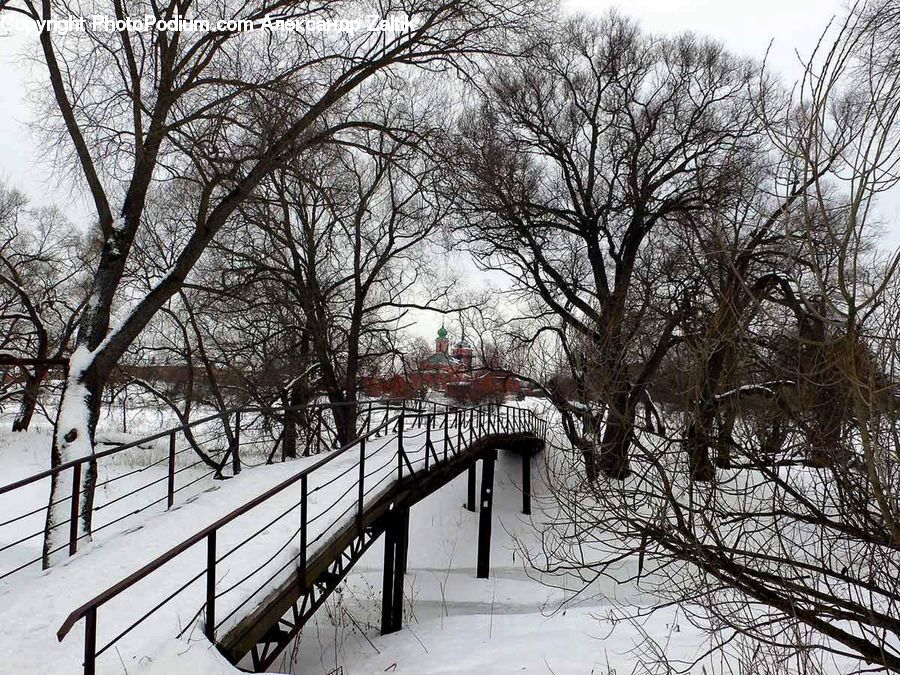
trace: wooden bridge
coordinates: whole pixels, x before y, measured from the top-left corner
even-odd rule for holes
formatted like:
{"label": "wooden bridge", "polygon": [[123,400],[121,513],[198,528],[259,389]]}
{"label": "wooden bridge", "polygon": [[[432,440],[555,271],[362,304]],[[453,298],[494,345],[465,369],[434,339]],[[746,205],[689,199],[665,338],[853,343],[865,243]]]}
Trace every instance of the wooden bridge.
{"label": "wooden bridge", "polygon": [[[463,473],[468,472],[466,508],[480,507],[477,549],[477,576],[489,577],[494,463],[500,448],[522,456],[523,512],[530,513],[530,471],[532,456],[543,448],[547,424],[528,409],[492,404],[469,408],[456,408],[423,401],[365,403],[354,409],[359,437],[335,449],[315,455],[334,410],[329,404],[275,411],[284,425],[268,456],[272,462],[279,446],[293,451],[297,433],[305,439],[303,457],[283,466],[298,466],[279,482],[253,496],[139,567],[72,611],[56,634],[61,642],[77,624],[84,621],[84,673],[93,674],[102,655],[128,637],[169,632],[171,638],[182,637],[199,628],[232,664],[258,672],[269,669],[355,564],[380,536],[384,536],[381,630],[386,633],[402,628],[403,576],[406,571],[410,507]],[[218,462],[239,472],[241,439],[251,437],[241,422],[251,411],[232,411],[228,448]],[[190,433],[191,424],[159,433],[148,440],[169,437],[170,459],[176,451],[176,435]],[[175,461],[168,461],[166,506],[173,506]],[[476,486],[476,463],[482,461],[481,486]],[[75,463],[60,470],[76,472],[81,466]],[[74,527],[71,551],[78,549]],[[104,613],[115,619],[104,625]]]}

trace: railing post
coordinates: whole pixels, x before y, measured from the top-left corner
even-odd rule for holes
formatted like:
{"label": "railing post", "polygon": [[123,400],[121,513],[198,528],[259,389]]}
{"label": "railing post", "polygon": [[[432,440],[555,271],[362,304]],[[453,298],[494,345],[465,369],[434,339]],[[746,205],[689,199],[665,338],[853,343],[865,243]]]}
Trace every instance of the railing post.
{"label": "railing post", "polygon": [[168,469],[167,492],[167,508],[172,508],[174,501],[175,469],[175,456],[176,436],[174,431],[170,433],[169,440]]}
{"label": "railing post", "polygon": [[[384,414],[384,424],[387,425],[390,415],[390,408],[391,400],[389,397],[386,401],[386,404]],[[388,427],[385,426],[385,435],[388,435],[389,431]],[[381,432],[378,433],[381,435]]]}
{"label": "railing post", "polygon": [[364,491],[365,465],[365,457],[366,439],[364,436],[360,442],[359,469],[358,509],[357,519],[359,535],[363,535],[363,513]]}
{"label": "railing post", "polygon": [[216,570],[216,531],[214,530],[207,535],[207,563],[206,586],[206,617],[205,634],[207,638],[211,643],[215,643],[215,592]]}
{"label": "railing post", "polygon": [[235,414],[234,445],[232,456],[232,475],[236,475],[240,473],[241,469],[239,453],[240,445],[240,430],[241,414],[239,410]]}
{"label": "railing post", "polygon": [[426,416],[426,428],[425,451],[425,470],[427,473],[429,466],[429,458],[431,442],[431,416],[430,414]]}
{"label": "railing post", "polygon": [[72,556],[77,552],[78,530],[80,492],[81,472],[81,465],[80,461],[73,466],[73,481],[70,511],[69,544],[69,555]]}
{"label": "railing post", "polygon": [[308,491],[308,487],[307,474],[301,475],[301,508],[300,517],[301,521],[300,526],[300,576],[303,590],[306,590],[307,581],[306,577],[307,565],[307,531],[308,509],[307,499]]}
{"label": "railing post", "polygon": [[405,399],[404,400],[400,412],[398,428],[397,444],[398,452],[398,484],[402,478],[403,472],[403,456],[404,452],[403,441],[403,431],[405,420]]}
{"label": "railing post", "polygon": [[444,450],[443,455],[446,462],[448,454],[449,436],[449,431],[448,427],[449,419],[449,414],[446,409],[444,412]]}
{"label": "railing post", "polygon": [[84,675],[95,675],[96,649],[96,639],[97,607],[90,607],[85,615],[85,632],[84,655]]}

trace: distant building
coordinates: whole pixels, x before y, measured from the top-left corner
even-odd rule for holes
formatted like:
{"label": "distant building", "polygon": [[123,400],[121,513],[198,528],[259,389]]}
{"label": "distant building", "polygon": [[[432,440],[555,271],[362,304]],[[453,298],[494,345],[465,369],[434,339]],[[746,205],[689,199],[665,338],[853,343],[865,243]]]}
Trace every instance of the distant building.
{"label": "distant building", "polygon": [[471,355],[471,350],[468,350],[468,361],[458,357],[459,347],[455,348],[453,356],[449,352],[448,331],[441,325],[436,340],[434,353],[418,363],[418,370],[426,383],[433,388],[441,387],[448,381],[454,380],[471,369],[472,360]]}
{"label": "distant building", "polygon": [[463,339],[451,351],[448,332],[443,325],[438,332],[433,353],[417,363],[417,371],[403,375],[365,378],[362,384],[363,392],[372,397],[401,397],[424,396],[429,390],[442,393],[453,399],[464,402],[476,402],[488,399],[499,400],[509,395],[517,395],[523,391],[523,381],[510,371],[476,367],[474,360],[474,351]]}

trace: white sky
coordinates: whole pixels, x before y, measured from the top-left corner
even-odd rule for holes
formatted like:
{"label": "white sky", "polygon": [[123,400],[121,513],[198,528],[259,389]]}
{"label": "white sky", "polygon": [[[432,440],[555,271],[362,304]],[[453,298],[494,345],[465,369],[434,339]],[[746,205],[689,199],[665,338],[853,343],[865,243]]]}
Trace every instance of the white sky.
{"label": "white sky", "polygon": [[[807,54],[828,21],[843,8],[843,0],[570,0],[567,5],[574,10],[598,15],[614,7],[623,13],[638,19],[645,28],[654,32],[676,32],[689,30],[719,39],[735,52],[752,57],[762,58],[772,40],[771,64],[790,78],[797,73],[795,49]],[[36,41],[36,35],[17,34],[0,36],[0,178],[23,190],[37,203],[49,201],[69,210],[73,219],[80,220],[87,216],[87,208],[71,203],[71,195],[53,188],[52,178],[41,157],[39,140],[30,136],[27,125],[32,113],[25,101],[26,85],[29,79],[28,69],[18,56],[30,41]],[[43,72],[34,72],[34,78],[42,78]]]}
{"label": "white sky", "polygon": [[772,41],[771,63],[783,71],[791,70],[796,62],[794,49],[806,54],[813,48],[821,32],[833,16],[841,13],[846,3],[842,0],[569,0],[566,4],[574,10],[592,14],[601,14],[611,8],[617,8],[622,14],[637,18],[649,32],[670,33],[689,31],[719,39],[734,53],[761,59]]}
{"label": "white sky", "polygon": [[[599,15],[613,8],[638,20],[647,31],[663,33],[691,31],[718,39],[736,54],[762,59],[771,45],[769,60],[772,69],[784,74],[785,79],[792,80],[799,74],[796,52],[808,55],[829,21],[846,7],[844,0],[570,0],[566,4],[572,10]],[[72,195],[54,188],[47,166],[41,161],[39,140],[30,136],[26,125],[32,113],[24,100],[29,71],[16,56],[33,36],[0,36],[0,178],[23,190],[37,203],[54,203],[67,210],[73,220],[84,221],[88,212],[83,203],[72,203]],[[420,333],[432,337],[442,321],[439,316],[422,316]],[[895,223],[900,222],[900,200],[892,200],[885,210],[885,217]],[[886,234],[886,243],[893,245],[900,243],[900,228],[894,224]]]}

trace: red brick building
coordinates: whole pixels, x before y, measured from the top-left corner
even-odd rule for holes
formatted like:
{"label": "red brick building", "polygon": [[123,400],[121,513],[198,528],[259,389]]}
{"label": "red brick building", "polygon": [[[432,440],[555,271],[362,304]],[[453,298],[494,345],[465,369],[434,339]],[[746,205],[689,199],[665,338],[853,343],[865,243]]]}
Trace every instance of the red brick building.
{"label": "red brick building", "polygon": [[475,364],[473,349],[462,340],[451,351],[447,329],[442,326],[438,332],[433,353],[418,363],[416,371],[408,374],[366,378],[362,384],[363,392],[372,397],[410,397],[426,395],[429,390],[446,394],[450,398],[465,402],[476,402],[488,399],[501,400],[508,395],[518,395],[522,390],[522,382],[513,372],[479,367]]}

